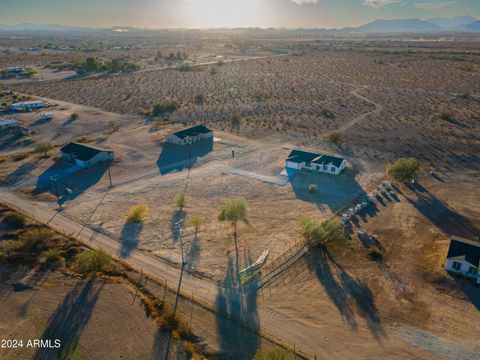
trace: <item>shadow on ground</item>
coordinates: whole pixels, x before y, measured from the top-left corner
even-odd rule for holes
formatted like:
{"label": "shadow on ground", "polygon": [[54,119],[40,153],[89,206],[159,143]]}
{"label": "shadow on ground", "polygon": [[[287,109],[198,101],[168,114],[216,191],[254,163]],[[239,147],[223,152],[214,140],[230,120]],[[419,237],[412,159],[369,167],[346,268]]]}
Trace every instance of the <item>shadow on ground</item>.
{"label": "shadow on ground", "polygon": [[139,240],[140,234],[143,228],[143,223],[127,223],[123,227],[120,236],[121,247],[119,251],[119,256],[122,258],[126,258],[130,256],[132,252],[136,250]]}
{"label": "shadow on ground", "polygon": [[[248,282],[245,286],[241,284],[235,270],[234,260],[229,253],[226,276],[224,280],[224,286],[219,286],[216,301],[217,314],[216,318],[218,339],[219,343],[219,358],[223,359],[236,360],[251,359],[257,350],[260,344],[260,339],[257,332],[259,328],[259,319],[257,307],[257,285],[254,281]],[[244,326],[239,325],[240,322]]]}
{"label": "shadow on ground", "polygon": [[78,344],[81,334],[89,322],[99,296],[104,284],[97,284],[92,278],[90,280],[77,283],[71,291],[64,297],[63,301],[58,307],[49,320],[47,327],[40,338],[43,340],[48,340],[59,339],[61,342],[61,348],[39,348],[32,359],[37,360],[67,359],[73,354]]}
{"label": "shadow on ground", "polygon": [[191,150],[188,145],[179,145],[167,142],[164,143],[162,150],[157,161],[157,165],[161,175],[164,175],[176,171],[181,171],[189,168],[191,163],[192,168],[197,163],[199,158],[203,157],[213,150],[213,139],[205,139],[191,145]]}
{"label": "shadow on ground", "polygon": [[[60,203],[64,203],[73,200],[101,180],[107,171],[109,164],[105,162],[85,169],[78,166],[65,163],[62,158],[56,158],[54,164],[46,170],[38,177],[36,187],[31,194],[38,195],[42,193],[48,192],[55,196],[57,189],[60,196]],[[53,177],[57,179],[56,188]],[[67,192],[68,188],[72,192]]]}
{"label": "shadow on ground", "polygon": [[334,259],[327,250],[321,249],[315,249],[305,255],[307,265],[311,271],[315,274],[324,288],[326,293],[334,304],[344,320],[345,320],[352,330],[357,330],[358,326],[356,318],[356,314],[360,315],[366,322],[368,328],[375,339],[378,340],[385,336],[379,313],[376,307],[374,297],[370,289],[367,284],[359,279],[353,277],[339,264]]}
{"label": "shadow on ground", "polygon": [[413,189],[413,196],[410,197],[404,194],[406,200],[435,225],[445,233],[470,238],[474,238],[480,235],[480,231],[470,220],[459,214],[452,209],[445,203],[421,186],[422,191],[417,191],[419,185]]}
{"label": "shadow on ground", "polygon": [[476,286],[475,285],[473,281],[473,280],[462,279],[464,278],[453,277],[457,285],[463,292],[468,300],[480,311],[480,288]]}
{"label": "shadow on ground", "polygon": [[[300,170],[293,173],[291,171],[287,172],[293,191],[298,199],[315,204],[320,208],[327,206],[333,213],[350,204],[357,199],[366,196],[365,192],[355,179],[355,174],[348,169],[342,173],[337,175],[321,173],[317,174],[309,171]],[[314,193],[309,192],[309,188],[313,185],[317,188]]]}

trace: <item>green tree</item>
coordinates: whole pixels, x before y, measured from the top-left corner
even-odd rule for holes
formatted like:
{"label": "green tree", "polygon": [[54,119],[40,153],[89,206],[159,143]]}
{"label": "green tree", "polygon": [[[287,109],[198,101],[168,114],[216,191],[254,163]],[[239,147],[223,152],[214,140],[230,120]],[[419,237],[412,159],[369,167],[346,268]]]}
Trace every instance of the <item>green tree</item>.
{"label": "green tree", "polygon": [[88,273],[95,272],[106,271],[110,268],[112,264],[112,260],[110,256],[106,252],[102,250],[87,250],[82,253],[75,258],[75,263],[77,270],[81,273]]}
{"label": "green tree", "polygon": [[400,181],[407,181],[415,178],[419,171],[420,165],[417,159],[413,158],[400,158],[395,163],[387,165],[387,172],[386,170],[387,175],[395,180]]}
{"label": "green tree", "polygon": [[202,225],[204,221],[203,217],[202,217],[198,215],[193,215],[189,217],[189,224],[194,227],[195,231],[195,236],[196,238],[199,229]]}
{"label": "green tree", "polygon": [[72,120],[76,120],[79,116],[79,114],[75,112],[71,114],[70,117]]}
{"label": "green tree", "polygon": [[338,219],[332,219],[321,222],[305,218],[300,218],[298,222],[300,229],[300,233],[309,246],[313,247],[316,246],[325,246],[332,242],[339,242],[345,240],[345,234],[343,226]]}
{"label": "green tree", "polygon": [[177,194],[175,198],[175,204],[179,210],[179,211],[183,211],[187,204],[187,196],[185,192],[180,192],[182,193]]}
{"label": "green tree", "polygon": [[237,273],[238,273],[238,257],[237,228],[238,222],[242,222],[249,226],[248,212],[249,212],[247,203],[244,198],[234,198],[227,201],[219,207],[218,218],[220,222],[228,221],[231,225],[233,229],[233,236],[235,245]]}

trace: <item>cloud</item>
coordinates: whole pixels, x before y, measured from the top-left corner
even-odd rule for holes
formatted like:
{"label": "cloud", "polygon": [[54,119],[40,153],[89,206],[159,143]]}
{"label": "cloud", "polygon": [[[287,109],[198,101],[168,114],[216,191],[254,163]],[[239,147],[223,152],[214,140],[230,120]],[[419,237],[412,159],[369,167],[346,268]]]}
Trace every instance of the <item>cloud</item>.
{"label": "cloud", "polygon": [[314,4],[318,3],[319,0],[290,0],[293,2],[299,5],[310,4]]}
{"label": "cloud", "polygon": [[428,2],[418,3],[414,5],[416,8],[429,11],[441,9],[455,4],[458,2],[456,1],[444,1],[438,2],[430,1],[432,2]]}
{"label": "cloud", "polygon": [[399,0],[363,0],[363,5],[372,7],[377,8],[383,7],[391,4],[398,3],[401,1]]}

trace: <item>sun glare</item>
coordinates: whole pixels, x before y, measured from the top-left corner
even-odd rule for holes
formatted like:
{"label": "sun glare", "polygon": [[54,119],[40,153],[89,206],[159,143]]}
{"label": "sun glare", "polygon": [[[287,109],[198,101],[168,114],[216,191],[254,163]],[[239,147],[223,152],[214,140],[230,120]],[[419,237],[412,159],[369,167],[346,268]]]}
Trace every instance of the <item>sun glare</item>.
{"label": "sun glare", "polygon": [[263,19],[263,11],[262,1],[256,0],[184,0],[184,12],[187,16],[187,20],[189,23],[189,27],[200,28],[229,27],[242,27],[257,26]]}

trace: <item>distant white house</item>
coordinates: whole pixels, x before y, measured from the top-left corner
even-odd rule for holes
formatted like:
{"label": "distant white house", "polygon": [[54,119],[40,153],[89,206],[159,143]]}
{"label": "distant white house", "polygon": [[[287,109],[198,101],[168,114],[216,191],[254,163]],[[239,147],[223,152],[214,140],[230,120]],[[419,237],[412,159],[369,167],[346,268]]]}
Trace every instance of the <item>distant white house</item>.
{"label": "distant white house", "polygon": [[44,102],[39,100],[40,101],[30,101],[15,103],[10,106],[11,109],[17,111],[21,111],[35,109],[46,107]]}
{"label": "distant white house", "polygon": [[286,168],[298,170],[305,169],[318,173],[322,172],[336,175],[340,174],[347,165],[347,161],[343,158],[329,155],[324,155],[298,150],[292,150],[286,160]]}
{"label": "distant white house", "polygon": [[190,143],[195,143],[205,139],[213,139],[213,131],[205,126],[203,125],[197,125],[192,127],[178,131],[167,136],[164,142],[168,142],[180,145],[186,145]]}
{"label": "distant white house", "polygon": [[103,162],[110,161],[114,160],[114,152],[109,150],[96,147],[91,145],[73,142],[71,142],[60,149],[63,158],[66,162],[80,166],[86,168],[97,164]]}
{"label": "distant white house", "polygon": [[17,127],[20,125],[19,121],[17,119],[11,118],[12,119],[8,119],[0,120],[0,129],[4,129],[8,128]]}
{"label": "distant white house", "polygon": [[480,241],[475,241],[458,237],[452,237],[450,243],[445,266],[447,271],[454,274],[461,275],[467,278],[473,279],[477,285],[480,284],[479,266],[480,260]]}

